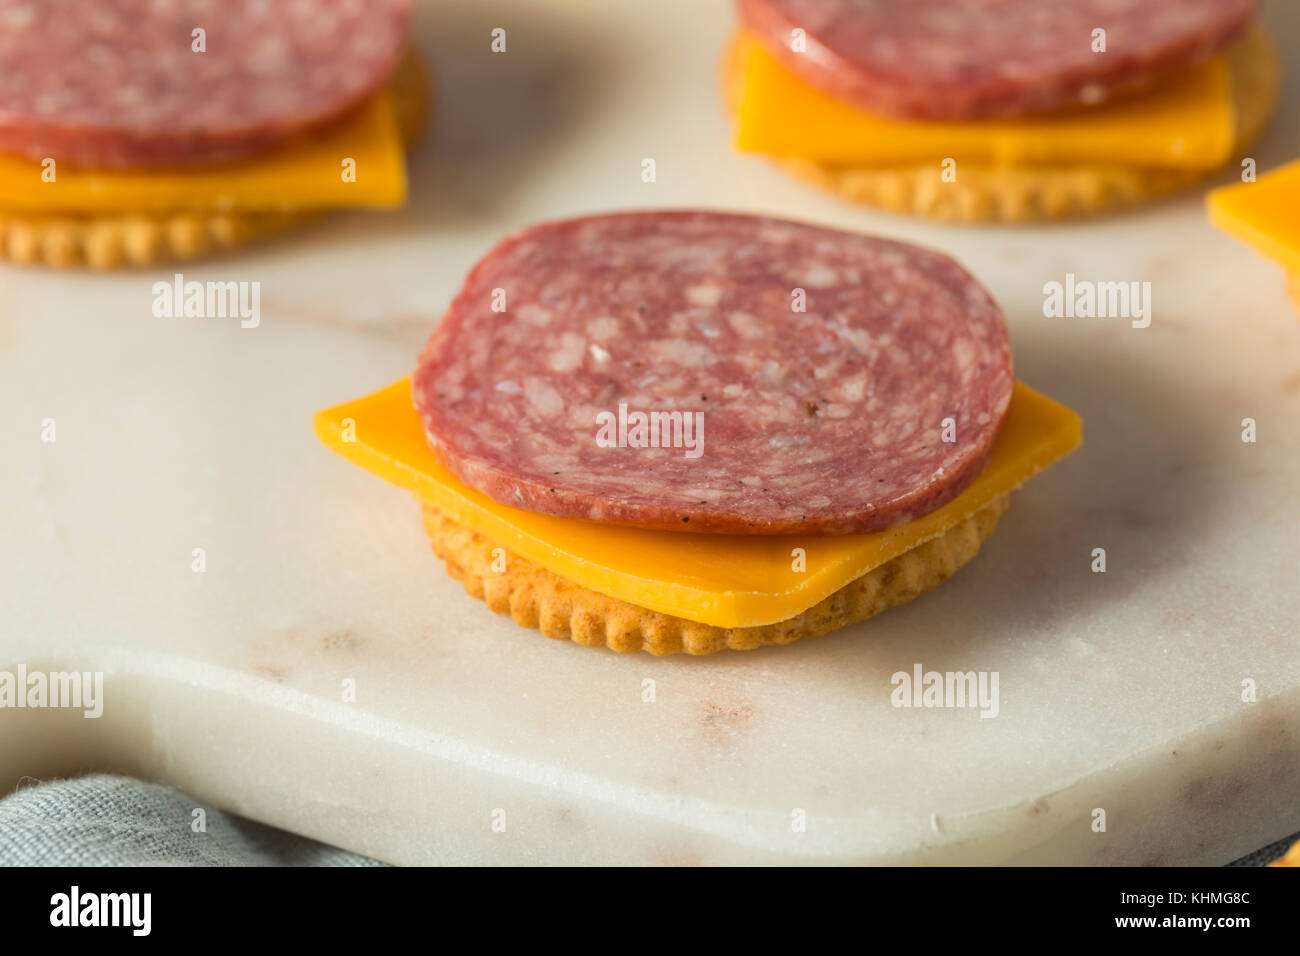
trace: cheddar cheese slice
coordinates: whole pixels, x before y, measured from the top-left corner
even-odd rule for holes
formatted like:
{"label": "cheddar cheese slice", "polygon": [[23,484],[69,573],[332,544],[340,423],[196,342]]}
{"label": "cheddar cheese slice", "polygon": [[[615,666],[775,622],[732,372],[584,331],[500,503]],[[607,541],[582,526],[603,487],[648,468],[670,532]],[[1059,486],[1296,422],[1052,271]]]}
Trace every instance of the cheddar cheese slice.
{"label": "cheddar cheese slice", "polygon": [[1265,256],[1281,263],[1289,272],[1300,273],[1300,161],[1296,161],[1258,178],[1256,182],[1235,184],[1212,191],[1207,198],[1207,208],[1210,219],[1218,228],[1251,246]]}
{"label": "cheddar cheese slice", "polygon": [[[324,445],[355,464],[427,500],[459,522],[550,571],[587,588],[662,613],[720,627],[743,627],[777,623],[799,614],[863,574],[955,526],[997,496],[1011,490],[1079,445],[1082,425],[1077,414],[1018,382],[988,467],[956,499],[906,526],[868,534],[843,536],[737,536],[643,530],[530,512],[503,505],[468,487],[440,465],[427,446],[421,422],[411,403],[409,380],[401,380],[373,394],[316,414],[315,430]],[[805,570],[794,570],[793,548],[805,550]]]}
{"label": "cheddar cheese slice", "polygon": [[884,167],[956,159],[959,173],[962,161],[1004,166],[1095,165],[1207,170],[1221,166],[1230,159],[1238,131],[1233,81],[1233,58],[1270,57],[1273,51],[1259,26],[1250,27],[1234,49],[1187,70],[1152,90],[1099,106],[1016,118],[942,122],[908,121],[876,116],[840,101],[804,82],[750,36],[741,36],[738,57],[741,90],[737,113],[736,144],[740,149],[837,165]]}
{"label": "cheddar cheese slice", "polygon": [[[177,211],[262,211],[282,209],[324,209],[342,207],[397,207],[405,203],[407,192],[404,150],[392,91],[382,91],[344,122],[302,137],[267,154],[221,164],[156,169],[104,170],[56,164],[52,181],[48,181],[42,163],[16,155],[0,153],[0,211],[38,211],[44,214],[141,214]],[[353,160],[354,182],[343,177],[345,160]]]}

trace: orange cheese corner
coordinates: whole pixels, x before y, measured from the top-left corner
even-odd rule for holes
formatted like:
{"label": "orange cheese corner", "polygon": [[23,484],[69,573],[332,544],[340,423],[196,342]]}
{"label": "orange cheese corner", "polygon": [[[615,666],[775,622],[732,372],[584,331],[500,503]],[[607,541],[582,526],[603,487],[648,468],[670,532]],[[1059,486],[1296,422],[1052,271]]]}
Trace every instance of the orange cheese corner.
{"label": "orange cheese corner", "polygon": [[1269,864],[1270,867],[1300,867],[1300,842],[1296,842],[1285,855]]}
{"label": "orange cheese corner", "polygon": [[[836,165],[883,167],[940,161],[945,158],[1007,166],[1097,164],[1210,171],[1230,159],[1238,129],[1230,55],[1219,55],[1149,92],[1092,108],[1060,111],[1037,116],[945,122],[905,121],[874,115],[842,102],[806,83],[751,37],[742,34],[735,68],[740,73],[735,142],[739,149]],[[1268,40],[1256,25],[1241,39],[1241,55],[1270,56]]]}
{"label": "orange cheese corner", "polygon": [[[409,380],[404,379],[365,397],[317,413],[314,422],[316,434],[327,447],[353,463],[428,500],[455,519],[535,563],[584,587],[662,613],[721,627],[742,627],[776,623],[797,615],[870,570],[940,534],[1076,448],[1081,443],[1081,420],[1074,412],[1019,382],[987,468],[956,499],[906,526],[868,534],[840,536],[736,536],[656,531],[616,526],[525,511],[505,506],[463,484],[439,464],[427,445],[419,417],[411,404]],[[806,550],[806,570],[792,570],[791,548]]]}
{"label": "orange cheese corner", "polygon": [[[159,169],[107,170],[58,165],[54,181],[45,181],[41,163],[21,156],[0,153],[0,211],[38,211],[44,214],[149,213],[180,211],[262,211],[284,209],[310,210],[349,207],[399,207],[407,198],[405,154],[392,90],[384,90],[344,121],[321,132],[305,136],[271,152],[228,163]],[[342,178],[344,160],[354,160],[355,181]]]}
{"label": "orange cheese corner", "polygon": [[1265,256],[1279,262],[1291,273],[1300,273],[1300,161],[1296,161],[1259,177],[1256,182],[1244,182],[1215,189],[1207,196],[1207,212],[1212,223],[1218,228],[1251,246]]}

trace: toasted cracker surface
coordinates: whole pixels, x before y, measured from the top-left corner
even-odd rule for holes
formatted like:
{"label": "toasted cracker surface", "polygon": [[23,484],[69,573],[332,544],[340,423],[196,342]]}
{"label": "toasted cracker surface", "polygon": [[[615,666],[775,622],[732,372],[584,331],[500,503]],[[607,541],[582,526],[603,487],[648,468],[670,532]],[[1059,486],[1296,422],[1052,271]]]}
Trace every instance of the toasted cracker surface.
{"label": "toasted cracker surface", "polygon": [[[1211,171],[1136,168],[1123,166],[1094,166],[1021,168],[962,163],[956,182],[942,182],[937,165],[884,168],[858,168],[828,165],[805,159],[773,157],[773,161],[794,175],[850,201],[947,222],[965,223],[996,222],[1010,224],[1082,218],[1140,205],[1185,188],[1212,175]],[[1274,110],[1278,96],[1279,70],[1275,51],[1269,44],[1267,57],[1230,56],[1239,111],[1237,119],[1237,151],[1243,150],[1260,136]],[[733,40],[724,58],[724,97],[733,111],[740,95],[741,71],[739,36]]]}
{"label": "toasted cracker surface", "polygon": [[484,600],[494,612],[510,615],[521,626],[539,629],[546,637],[624,652],[645,651],[657,656],[679,653],[703,655],[726,649],[748,650],[767,645],[778,645],[826,634],[906,602],[939,585],[975,555],[1009,505],[1009,494],[1003,494],[953,528],[863,575],[799,615],[777,624],[726,629],[652,611],[580,586],[504,548],[504,571],[493,571],[493,551],[501,546],[422,500],[423,522],[434,550],[451,576],[461,581],[469,595]]}
{"label": "toasted cracker surface", "polygon": [[[44,216],[0,211],[0,256],[19,263],[60,267],[88,267],[101,270],[152,265],[170,261],[188,260],[238,248],[322,217],[319,210],[288,210],[284,211],[187,212],[135,215]],[[391,80],[403,140],[409,147],[419,139],[427,119],[430,77],[414,50],[408,53]]]}

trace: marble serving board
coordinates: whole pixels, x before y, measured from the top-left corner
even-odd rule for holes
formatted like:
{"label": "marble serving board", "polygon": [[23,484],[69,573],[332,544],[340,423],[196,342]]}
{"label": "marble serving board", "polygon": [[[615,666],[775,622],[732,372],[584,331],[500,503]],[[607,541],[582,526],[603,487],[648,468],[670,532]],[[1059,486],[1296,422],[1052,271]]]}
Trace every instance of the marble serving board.
{"label": "marble serving board", "polygon": [[[402,213],[346,213],[245,254],[183,267],[186,279],[261,282],[261,322],[153,317],[153,288],[172,268],[102,275],[7,268],[0,271],[0,556],[0,669],[103,671],[103,716],[86,720],[78,710],[0,709],[0,792],[21,781],[104,767],[176,784],[202,802],[396,863],[1222,863],[1300,828],[1300,540],[1300,321],[1284,297],[1278,269],[1207,225],[1200,189],[1131,214],[1076,225],[1013,229],[945,227],[849,207],[789,179],[765,161],[731,151],[716,61],[731,28],[731,6],[687,0],[592,5],[584,0],[445,0],[420,7],[417,38],[439,77],[434,134],[412,159],[413,203]],[[547,640],[489,612],[447,577],[430,552],[413,498],[328,454],[311,434],[312,412],[404,376],[468,267],[504,232],[540,219],[587,211],[694,205],[760,211],[912,240],[951,252],[987,283],[1009,316],[1019,377],[1083,414],[1085,447],[1026,486],[976,561],[922,599],[832,636],[780,648],[697,659],[626,656]],[[1152,323],[1043,317],[1043,285],[1066,277],[1151,282]],[[891,674],[923,670],[998,672],[1000,713],[891,706]],[[1263,170],[1300,153],[1300,9],[1277,2],[1266,13],[1291,62],[1277,124],[1252,154]],[[506,29],[507,53],[489,51],[495,27]],[[1244,418],[1256,421],[1257,442],[1241,441]],[[657,181],[642,182],[643,159],[655,159]],[[1106,573],[1092,571],[1096,548],[1106,549]]]}

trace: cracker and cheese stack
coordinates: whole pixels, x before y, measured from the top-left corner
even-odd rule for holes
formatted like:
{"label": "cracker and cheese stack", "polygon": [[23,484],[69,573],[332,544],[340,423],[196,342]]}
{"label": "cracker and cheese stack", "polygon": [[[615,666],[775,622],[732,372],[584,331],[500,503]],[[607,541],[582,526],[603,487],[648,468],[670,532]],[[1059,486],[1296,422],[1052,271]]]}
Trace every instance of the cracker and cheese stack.
{"label": "cracker and cheese stack", "polygon": [[416,137],[425,113],[425,78],[408,45],[411,0],[306,0],[270,4],[253,0],[197,0],[179,5],[144,0],[100,0],[75,11],[63,4],[0,0],[0,254],[19,262],[108,268],[194,257],[277,233],[335,208],[402,206],[406,197],[404,145]]}
{"label": "cracker and cheese stack", "polygon": [[472,269],[422,353],[412,378],[316,415],[316,433],[333,452],[417,495],[434,550],[470,594],[548,636],[612,650],[702,654],[793,642],[834,631],[934,589],[973,557],[1007,510],[1012,490],[1078,446],[1082,429],[1076,414],[1014,379],[1006,320],[986,290],[952,258],[912,245],[766,217],[686,210],[589,216],[540,224],[504,238]]}
{"label": "cracker and cheese stack", "polygon": [[1235,160],[1263,128],[1275,105],[1278,72],[1274,50],[1254,18],[1258,0],[739,0],[740,29],[724,61],[727,97],[736,115],[736,144],[743,150],[769,155],[793,173],[848,198],[887,209],[955,221],[1021,221],[1068,218],[1131,206],[1189,185]]}

